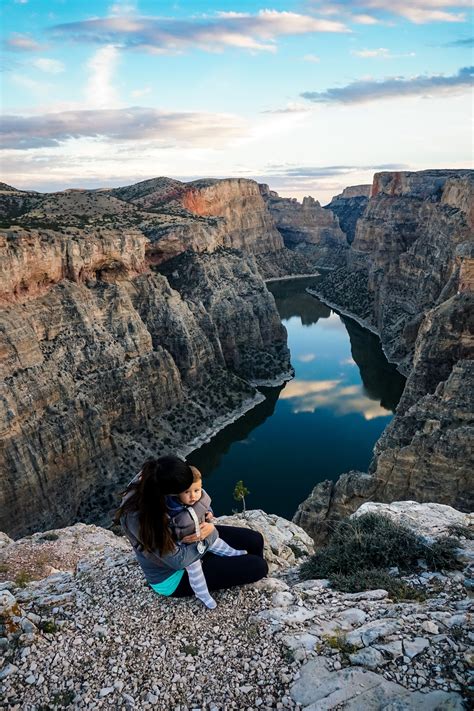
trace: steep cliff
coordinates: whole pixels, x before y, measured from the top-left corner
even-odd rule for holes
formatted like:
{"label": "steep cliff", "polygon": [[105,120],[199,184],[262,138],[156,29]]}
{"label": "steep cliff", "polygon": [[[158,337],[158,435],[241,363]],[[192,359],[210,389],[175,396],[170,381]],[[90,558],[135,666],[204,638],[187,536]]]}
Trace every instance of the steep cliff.
{"label": "steep cliff", "polygon": [[354,241],[357,221],[363,214],[367,206],[372,186],[370,185],[358,185],[345,188],[343,192],[333,197],[330,203],[324,207],[337,216],[341,229],[345,234],[349,245]]}
{"label": "steep cliff", "polygon": [[474,444],[474,372],[473,368],[474,348],[474,237],[471,207],[474,175],[468,172],[429,171],[419,174],[375,175],[371,201],[357,224],[357,235],[348,257],[349,267],[327,277],[321,288],[325,296],[344,310],[351,311],[379,330],[384,348],[409,376],[395,416],[376,445],[368,473],[350,472],[341,476],[337,482],[324,482],[316,486],[309,498],[300,505],[294,520],[317,538],[324,538],[334,522],[353,511],[365,500],[389,502],[395,499],[431,500],[469,510],[473,507],[474,471],[472,455]]}
{"label": "steep cliff", "polygon": [[268,185],[262,184],[260,188],[261,193],[279,231],[282,235],[286,246],[301,252],[313,260],[316,266],[332,267],[337,264],[343,263],[347,247],[347,243],[336,216],[329,210],[322,208],[319,202],[308,196],[300,203],[295,199],[279,197],[277,193],[269,189]]}
{"label": "steep cliff", "polygon": [[455,293],[458,287],[462,251],[459,246],[473,240],[473,219],[474,171],[423,171],[419,173],[379,173],[374,176],[372,195],[364,213],[357,221],[355,238],[347,257],[347,265],[326,276],[318,287],[318,293],[364,320],[379,333],[388,356],[399,364],[400,369],[407,375],[411,367],[417,330],[426,311]]}
{"label": "steep cliff", "polygon": [[[156,245],[135,218],[144,216],[132,200],[143,201],[147,209],[157,209],[148,184],[118,191],[71,191],[52,195],[27,194],[20,217],[12,217],[0,194],[0,202],[9,220],[20,224],[0,232],[2,324],[1,360],[5,378],[1,387],[2,477],[0,499],[0,528],[16,536],[53,525],[64,525],[74,520],[101,520],[119,488],[131,477],[145,457],[173,450],[186,451],[263,398],[250,382],[290,377],[289,352],[274,300],[266,289],[251,251],[278,250],[281,239],[266,212],[256,184],[245,181],[201,181],[189,191],[180,192],[181,212],[185,211],[190,237],[197,233],[205,254],[187,253],[174,257],[168,279],[157,270]],[[239,251],[225,249],[210,237],[218,235],[240,245]],[[201,213],[228,211],[221,217],[202,217],[181,206],[185,203]],[[171,199],[166,214],[157,212],[150,220],[172,220]],[[166,237],[169,248],[174,227],[170,226]],[[185,239],[175,253],[191,246]],[[173,180],[161,182],[168,191]],[[259,200],[263,209],[256,215]]]}
{"label": "steep cliff", "polygon": [[262,197],[257,182],[246,179],[215,179],[199,180],[186,183],[162,177],[115,189],[87,190],[74,189],[56,193],[23,192],[5,185],[0,191],[0,228],[25,228],[71,234],[78,240],[92,232],[108,230],[141,236],[145,241],[145,263],[158,265],[187,250],[199,252],[212,251],[221,247],[240,249],[257,256],[259,269],[265,278],[308,273],[314,273],[313,261],[287,248]]}

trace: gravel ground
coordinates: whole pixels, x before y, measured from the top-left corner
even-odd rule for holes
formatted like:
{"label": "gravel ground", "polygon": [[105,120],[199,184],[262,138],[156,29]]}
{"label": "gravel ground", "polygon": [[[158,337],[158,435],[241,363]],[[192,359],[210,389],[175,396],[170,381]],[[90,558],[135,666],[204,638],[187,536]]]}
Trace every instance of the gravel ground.
{"label": "gravel ground", "polygon": [[196,599],[177,600],[158,597],[145,584],[140,569],[128,555],[82,564],[76,577],[62,572],[63,582],[55,582],[51,591],[64,597],[52,601],[43,585],[31,586],[15,593],[22,609],[53,620],[58,629],[53,633],[44,633],[29,644],[12,651],[12,664],[18,668],[5,678],[6,707],[26,711],[66,708],[96,709],[100,708],[215,709],[249,709],[300,708],[289,697],[288,690],[301,664],[289,658],[287,647],[274,641],[270,625],[254,618],[257,613],[269,607],[270,594],[248,587],[217,593],[218,609],[209,611]]}

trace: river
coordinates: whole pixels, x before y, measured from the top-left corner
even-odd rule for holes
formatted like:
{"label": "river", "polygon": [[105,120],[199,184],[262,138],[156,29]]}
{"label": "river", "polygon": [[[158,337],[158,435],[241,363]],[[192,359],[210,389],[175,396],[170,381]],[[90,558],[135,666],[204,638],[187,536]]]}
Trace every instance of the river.
{"label": "river", "polygon": [[268,285],[275,298],[282,321],[288,332],[288,341],[295,378],[281,387],[260,388],[267,399],[213,437],[211,441],[189,455],[186,459],[202,471],[206,490],[211,496],[216,515],[227,514],[241,506],[233,498],[235,483],[241,479],[250,492],[246,499],[247,508],[258,508],[291,519],[300,502],[308,496],[315,484],[325,479],[335,479],[342,473],[352,469],[367,471],[375,442],[391,419],[404,387],[405,379],[385,357],[378,337],[348,317],[339,315],[314,297],[305,292],[305,288],[317,284],[315,278],[278,281]]}

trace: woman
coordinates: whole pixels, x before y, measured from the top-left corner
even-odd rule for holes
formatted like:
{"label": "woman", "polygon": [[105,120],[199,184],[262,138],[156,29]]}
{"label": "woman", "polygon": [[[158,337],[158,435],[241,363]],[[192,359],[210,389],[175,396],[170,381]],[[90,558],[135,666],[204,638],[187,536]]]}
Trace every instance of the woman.
{"label": "woman", "polygon": [[[138,561],[151,588],[159,594],[176,597],[193,596],[188,577],[184,572],[185,568],[200,559],[208,588],[212,590],[250,583],[265,577],[269,569],[263,557],[263,538],[260,533],[242,528],[227,526],[216,526],[206,521],[200,525],[200,535],[192,534],[178,542],[174,541],[170,530],[165,497],[169,495],[177,495],[189,489],[193,482],[193,473],[190,466],[178,457],[170,455],[147,461],[140,472],[124,493],[121,505],[115,516],[115,521],[121,524],[125,534],[132,544]],[[247,555],[232,557],[221,557],[208,552],[209,546],[219,537],[234,548],[248,550]],[[202,544],[198,546],[199,541],[204,542],[204,551]]]}

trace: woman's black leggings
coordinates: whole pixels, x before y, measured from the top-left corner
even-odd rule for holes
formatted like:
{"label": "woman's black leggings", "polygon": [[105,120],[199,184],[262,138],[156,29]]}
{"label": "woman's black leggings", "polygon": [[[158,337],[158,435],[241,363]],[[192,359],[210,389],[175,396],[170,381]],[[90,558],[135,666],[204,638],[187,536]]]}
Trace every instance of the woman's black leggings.
{"label": "woman's black leggings", "polygon": [[[263,536],[258,532],[244,528],[229,526],[215,526],[221,539],[234,548],[248,551],[247,555],[229,557],[219,556],[209,552],[205,554],[201,560],[204,574],[209,590],[215,590],[254,582],[266,576],[268,572],[268,566],[263,557]],[[195,595],[189,584],[188,576],[184,574],[176,590],[172,593],[172,597],[183,597]]]}

